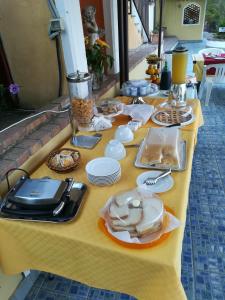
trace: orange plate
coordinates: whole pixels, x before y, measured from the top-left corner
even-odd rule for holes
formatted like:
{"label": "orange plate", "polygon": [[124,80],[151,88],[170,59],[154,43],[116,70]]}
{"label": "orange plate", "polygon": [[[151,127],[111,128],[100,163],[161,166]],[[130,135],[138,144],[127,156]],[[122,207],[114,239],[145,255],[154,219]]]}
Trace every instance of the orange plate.
{"label": "orange plate", "polygon": [[[98,223],[98,225],[101,231],[107,236],[118,244],[127,248],[134,249],[144,249],[148,248],[153,247],[160,244],[169,237],[169,236],[171,232],[165,233],[157,240],[155,240],[155,241],[143,244],[137,244],[133,243],[133,244],[122,241],[121,241],[117,239],[109,233],[105,225],[105,221],[103,218],[99,218]],[[170,213],[174,215],[175,215],[173,211],[173,210],[166,206],[165,205],[165,210]]]}

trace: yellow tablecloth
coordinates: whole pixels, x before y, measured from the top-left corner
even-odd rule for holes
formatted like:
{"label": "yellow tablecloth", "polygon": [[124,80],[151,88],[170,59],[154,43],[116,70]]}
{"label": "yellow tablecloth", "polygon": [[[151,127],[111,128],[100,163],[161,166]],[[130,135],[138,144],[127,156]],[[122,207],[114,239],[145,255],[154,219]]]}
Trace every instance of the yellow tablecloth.
{"label": "yellow tablecloth", "polygon": [[[36,269],[54,273],[88,284],[95,287],[124,292],[144,300],[158,299],[166,300],[187,299],[180,280],[182,243],[185,224],[192,164],[197,129],[196,124],[200,125],[202,121],[202,116],[199,109],[196,118],[196,123],[192,125],[192,130],[182,130],[183,137],[187,142],[187,169],[182,172],[172,172],[175,183],[174,187],[169,191],[159,195],[163,202],[173,210],[182,223],[181,227],[172,232],[168,239],[159,245],[148,249],[127,249],[115,243],[101,232],[97,226],[99,211],[109,197],[120,190],[134,188],[136,184],[136,177],[145,170],[133,167],[135,155],[137,150],[132,148],[128,149],[126,158],[121,161],[122,175],[120,182],[109,187],[98,187],[90,185],[87,180],[84,169],[87,162],[95,157],[102,156],[105,145],[114,136],[114,128],[104,132],[102,141],[98,144],[94,150],[81,150],[82,162],[78,169],[66,175],[57,174],[47,168],[45,163],[33,173],[33,177],[49,176],[60,179],[71,176],[76,180],[86,183],[88,187],[84,206],[78,219],[69,223],[62,224],[34,223],[4,220],[0,218],[0,264],[3,271],[8,274],[14,274],[27,269]],[[147,132],[147,128],[141,128],[135,134],[135,143],[141,141]],[[70,146],[69,141],[65,146]]]}

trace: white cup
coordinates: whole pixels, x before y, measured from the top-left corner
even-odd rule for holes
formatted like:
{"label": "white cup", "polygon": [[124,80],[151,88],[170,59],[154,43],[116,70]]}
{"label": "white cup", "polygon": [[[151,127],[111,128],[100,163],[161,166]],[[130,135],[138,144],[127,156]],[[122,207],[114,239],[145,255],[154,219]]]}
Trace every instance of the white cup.
{"label": "white cup", "polygon": [[122,159],[126,156],[126,152],[125,148],[121,142],[117,140],[110,140],[106,146],[104,154],[107,157],[113,158],[117,160],[121,160]]}
{"label": "white cup", "polygon": [[134,135],[131,129],[126,125],[119,125],[115,133],[115,139],[121,142],[122,143],[126,143],[130,142],[134,139]]}

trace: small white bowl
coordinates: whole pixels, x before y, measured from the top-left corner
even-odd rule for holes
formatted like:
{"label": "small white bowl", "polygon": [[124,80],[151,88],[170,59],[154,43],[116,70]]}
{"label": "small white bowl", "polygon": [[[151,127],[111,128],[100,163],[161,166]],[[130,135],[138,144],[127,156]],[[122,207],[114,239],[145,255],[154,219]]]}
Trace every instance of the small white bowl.
{"label": "small white bowl", "polygon": [[114,159],[119,160],[123,159],[126,155],[126,151],[125,148],[122,143],[118,140],[110,140],[106,146],[104,154],[106,157],[110,157]]}
{"label": "small white bowl", "polygon": [[120,125],[116,130],[115,135],[115,139],[121,142],[122,143],[126,143],[130,142],[134,139],[134,135],[131,129],[126,125]]}

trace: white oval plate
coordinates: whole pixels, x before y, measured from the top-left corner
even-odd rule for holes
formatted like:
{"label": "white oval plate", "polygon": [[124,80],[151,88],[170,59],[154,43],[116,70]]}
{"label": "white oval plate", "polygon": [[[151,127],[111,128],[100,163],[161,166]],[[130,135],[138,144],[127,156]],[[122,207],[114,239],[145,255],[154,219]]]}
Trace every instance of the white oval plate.
{"label": "white oval plate", "polygon": [[88,162],[85,168],[87,174],[88,173],[89,175],[98,176],[110,176],[117,172],[121,169],[120,164],[117,160],[111,158],[105,157],[99,157]]}
{"label": "white oval plate", "polygon": [[152,185],[148,185],[144,184],[144,182],[147,178],[151,177],[153,178],[158,176],[163,172],[161,171],[149,171],[143,173],[138,176],[136,182],[138,186],[141,186],[150,191],[154,193],[160,193],[165,192],[169,190],[173,187],[174,183],[173,177],[169,175],[164,178],[158,180],[156,184]]}

